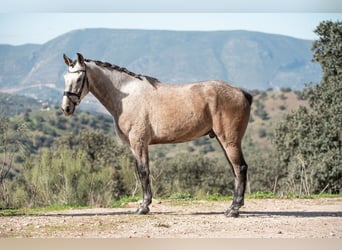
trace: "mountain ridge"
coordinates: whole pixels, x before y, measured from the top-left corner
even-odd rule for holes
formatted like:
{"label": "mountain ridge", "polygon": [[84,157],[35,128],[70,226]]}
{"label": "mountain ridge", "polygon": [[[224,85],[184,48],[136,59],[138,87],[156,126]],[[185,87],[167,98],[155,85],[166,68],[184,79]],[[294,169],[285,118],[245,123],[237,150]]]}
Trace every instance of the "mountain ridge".
{"label": "mountain ridge", "polygon": [[312,54],[310,49],[312,41],[285,36],[252,31],[235,30],[231,31],[182,31],[88,28],[67,32],[43,44],[28,44],[15,46],[9,45],[0,45],[0,55],[3,59],[0,63],[0,92],[10,88],[16,93],[15,86],[20,94],[35,95],[39,92],[51,99],[64,88],[63,75],[66,69],[62,58],[63,52],[73,58],[76,52],[82,53],[86,58],[106,61],[127,68],[133,72],[158,78],[160,81],[175,84],[213,79],[218,80],[224,80],[246,89],[261,89],[288,87],[295,89],[301,89],[306,82],[318,82],[321,76],[320,66],[311,62]]}

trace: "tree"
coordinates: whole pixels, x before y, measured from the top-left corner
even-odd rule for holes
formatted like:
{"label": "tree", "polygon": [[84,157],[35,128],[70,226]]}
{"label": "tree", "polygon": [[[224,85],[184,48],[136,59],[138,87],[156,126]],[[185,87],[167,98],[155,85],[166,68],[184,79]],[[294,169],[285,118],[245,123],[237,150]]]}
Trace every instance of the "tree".
{"label": "tree", "polygon": [[303,94],[309,103],[309,108],[301,107],[297,110],[286,116],[284,120],[278,126],[275,133],[274,143],[278,154],[278,164],[287,169],[289,187],[291,187],[295,192],[308,194],[322,192],[341,193],[342,179],[341,129],[342,119],[342,22],[323,21],[316,29],[315,32],[320,38],[313,43],[312,49],[314,53],[313,60],[321,65],[323,74],[320,84],[316,85],[308,84],[305,89]]}

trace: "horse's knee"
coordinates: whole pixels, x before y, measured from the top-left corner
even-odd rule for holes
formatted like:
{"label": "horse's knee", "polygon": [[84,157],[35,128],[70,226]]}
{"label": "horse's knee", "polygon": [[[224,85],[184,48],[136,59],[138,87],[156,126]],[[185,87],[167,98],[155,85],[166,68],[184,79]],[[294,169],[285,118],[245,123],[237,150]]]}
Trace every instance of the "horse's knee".
{"label": "horse's knee", "polygon": [[245,163],[243,163],[239,165],[239,172],[242,177],[246,177],[248,168],[248,165]]}
{"label": "horse's knee", "polygon": [[139,177],[144,178],[148,177],[149,175],[149,169],[147,165],[145,164],[137,163],[137,171],[139,175]]}

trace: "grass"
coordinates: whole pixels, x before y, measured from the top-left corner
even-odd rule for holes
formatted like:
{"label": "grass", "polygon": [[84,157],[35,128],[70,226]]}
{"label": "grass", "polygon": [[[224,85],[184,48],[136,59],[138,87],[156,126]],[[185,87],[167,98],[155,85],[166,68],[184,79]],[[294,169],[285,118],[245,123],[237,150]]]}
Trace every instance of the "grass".
{"label": "grass", "polygon": [[216,193],[217,194],[208,195],[202,198],[205,200],[210,201],[223,201],[232,200],[233,197],[231,196],[223,196]]}
{"label": "grass", "polygon": [[154,225],[156,226],[154,227],[165,228],[170,228],[171,226],[171,225],[163,223],[159,223]]}
{"label": "grass", "polygon": [[174,193],[176,194],[172,194],[169,198],[169,199],[174,200],[193,200],[195,199],[191,194],[187,193]]}
{"label": "grass", "polygon": [[272,192],[266,191],[259,191],[251,194],[247,194],[246,197],[248,199],[257,199],[274,198],[278,198],[278,196]]}
{"label": "grass", "polygon": [[[289,199],[293,198],[300,199],[309,199],[328,198],[342,198],[342,194],[329,194],[325,193],[321,194],[303,195],[291,194],[281,195],[266,191],[259,191],[257,192],[245,195],[246,200],[247,199]],[[208,195],[204,197],[201,197],[201,199],[209,201],[222,201],[231,200],[234,198],[231,196],[222,196],[218,194],[214,194],[212,195]]]}
{"label": "grass", "polygon": [[[9,209],[0,209],[0,217],[7,216],[18,216],[33,215],[50,212],[51,211],[62,211],[70,209],[75,209],[90,208],[83,206],[76,206],[62,205],[64,206],[56,205],[44,207],[36,208],[31,208]],[[245,199],[308,199],[331,198],[342,198],[342,194],[324,194],[302,195],[293,194],[279,195],[275,194],[271,192],[255,192],[257,193],[247,194]],[[180,202],[179,205],[185,205],[184,202],[189,201],[203,200],[208,201],[223,201],[232,200],[233,196],[222,196],[217,194],[209,195],[202,197],[194,197],[189,194],[176,193],[166,198],[158,198],[158,200],[170,200]],[[114,202],[108,207],[113,208],[123,207],[130,202],[137,202],[143,198],[138,196],[134,196],[132,197],[124,197]]]}
{"label": "grass", "polygon": [[136,202],[142,199],[141,197],[137,196],[133,196],[131,197],[124,197],[120,199],[113,202],[109,207],[112,208],[124,207],[126,205],[130,202]]}
{"label": "grass", "polygon": [[5,216],[17,216],[32,215],[50,212],[53,211],[62,211],[70,209],[73,209],[88,208],[84,206],[80,206],[58,205],[52,205],[52,206],[33,208],[24,208],[14,209],[16,208],[10,209],[0,209],[0,217]]}
{"label": "grass", "polygon": [[305,195],[289,194],[288,194],[283,197],[288,198],[292,198],[307,199],[324,198],[341,198],[342,196],[342,194],[334,194],[322,193],[324,194],[319,194]]}

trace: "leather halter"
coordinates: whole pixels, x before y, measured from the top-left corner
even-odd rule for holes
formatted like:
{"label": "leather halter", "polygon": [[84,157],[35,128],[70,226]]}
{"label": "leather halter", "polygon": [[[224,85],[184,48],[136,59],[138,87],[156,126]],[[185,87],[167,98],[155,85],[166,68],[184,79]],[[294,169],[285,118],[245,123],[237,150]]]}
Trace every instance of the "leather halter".
{"label": "leather halter", "polygon": [[[76,93],[68,91],[64,91],[64,95],[62,96],[66,96],[75,106],[79,104],[80,102],[81,97],[83,90],[85,86],[86,83],[89,90],[89,83],[86,74],[86,67],[85,69],[74,71],[72,71],[68,70],[69,73],[76,73],[83,72],[85,73],[82,81],[82,85],[78,93]],[[75,102],[72,98],[70,98],[71,96],[75,96],[79,99]]]}

